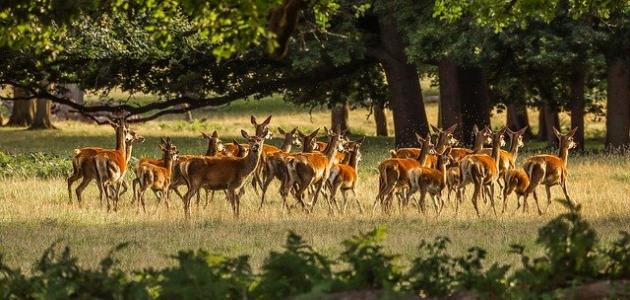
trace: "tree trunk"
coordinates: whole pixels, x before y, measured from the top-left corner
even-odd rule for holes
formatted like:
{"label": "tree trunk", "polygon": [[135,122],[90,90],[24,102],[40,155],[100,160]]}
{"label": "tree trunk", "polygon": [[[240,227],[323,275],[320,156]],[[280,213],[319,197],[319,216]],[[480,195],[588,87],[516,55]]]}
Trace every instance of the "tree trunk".
{"label": "tree trunk", "polygon": [[29,128],[30,129],[55,129],[55,127],[51,121],[52,109],[51,111],[52,105],[52,101],[45,99],[38,99],[36,107],[37,107],[36,113],[33,122]]}
{"label": "tree trunk", "polygon": [[630,141],[630,70],[627,61],[620,57],[607,58],[607,104],[606,127],[606,146],[608,149],[625,148],[629,146]]}
{"label": "tree trunk", "polygon": [[584,138],[584,131],[585,95],[585,86],[586,74],[583,67],[578,67],[571,77],[570,90],[570,98],[571,120],[571,128],[578,128],[574,136],[574,141],[577,142],[577,150],[582,151],[584,150],[585,143]]}
{"label": "tree trunk", "polygon": [[420,84],[416,66],[408,62],[404,50],[405,46],[402,38],[391,16],[380,16],[379,21],[381,45],[384,49],[382,62],[387,79],[390,96],[390,106],[393,111],[394,124],[395,130],[396,147],[415,147],[420,146],[414,134],[418,133],[425,135],[429,132],[427,118],[422,97]]}
{"label": "tree trunk", "polygon": [[461,68],[458,68],[458,74],[462,112],[462,121],[463,141],[468,145],[472,145],[474,141],[472,133],[475,124],[480,128],[486,125],[490,126],[490,111],[489,98],[485,76],[482,69],[478,67],[471,67]]}
{"label": "tree trunk", "polygon": [[376,103],[375,103],[373,107],[373,112],[376,125],[376,135],[379,136],[388,136],[388,132],[386,115],[385,112],[384,103],[380,101]]}
{"label": "tree trunk", "polygon": [[522,103],[511,103],[507,105],[506,120],[506,126],[514,131],[519,130],[527,125],[527,129],[523,137],[526,141],[527,140],[531,139],[532,135],[531,127],[529,123],[529,120],[526,106]]}
{"label": "tree trunk", "polygon": [[345,102],[341,104],[336,104],[332,107],[331,114],[331,129],[335,130],[344,131],[348,131],[349,129],[348,121],[349,113],[349,105]]}
{"label": "tree trunk", "polygon": [[[30,125],[33,121],[36,108],[35,105],[35,100],[18,100],[13,103],[12,113],[6,126],[26,126]],[[13,89],[14,97],[25,97],[29,95],[24,90],[14,87]]]}
{"label": "tree trunk", "polygon": [[559,117],[557,109],[545,103],[542,107],[539,119],[540,123],[540,127],[539,138],[544,141],[547,141],[549,145],[556,146],[558,143],[557,138],[553,131],[554,126],[558,130],[560,126],[559,121]]}
{"label": "tree trunk", "polygon": [[439,64],[438,70],[439,72],[439,87],[440,91],[439,106],[439,113],[438,126],[442,128],[447,128],[455,124],[460,124],[454,134],[457,139],[462,139],[462,110],[460,92],[460,87],[458,79],[458,68],[451,58],[444,58]]}
{"label": "tree trunk", "polygon": [[[60,84],[61,88],[65,88],[65,92],[60,92],[58,96],[67,98],[73,102],[81,104],[85,103],[84,102],[84,93],[82,89],[78,85],[74,83],[69,83],[65,84]],[[81,120],[88,119],[77,113],[70,113],[71,109],[69,106],[61,105],[57,104],[53,104],[52,112],[59,118],[66,119]]]}

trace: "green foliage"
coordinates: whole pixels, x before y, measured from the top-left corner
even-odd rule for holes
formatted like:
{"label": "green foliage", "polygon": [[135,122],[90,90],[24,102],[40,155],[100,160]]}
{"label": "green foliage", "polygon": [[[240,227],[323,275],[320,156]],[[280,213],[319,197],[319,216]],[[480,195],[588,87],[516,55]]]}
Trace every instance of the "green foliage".
{"label": "green foliage", "polygon": [[27,177],[50,178],[55,178],[68,176],[70,173],[72,168],[70,160],[66,157],[62,157],[54,154],[38,152],[30,153],[11,154],[0,150],[0,178],[13,177]]}
{"label": "green foliage", "polygon": [[621,237],[608,246],[599,243],[594,231],[581,215],[578,207],[565,202],[569,210],[540,228],[537,242],[544,250],[542,256],[530,259],[523,246],[514,246],[512,251],[521,256],[522,266],[516,267],[508,275],[508,266],[495,264],[484,265],[486,251],[474,246],[463,256],[453,256],[448,251],[449,239],[440,236],[433,241],[421,243],[418,257],[413,260],[410,268],[404,269],[396,264],[396,255],[386,254],[381,242],[385,239],[385,228],[378,227],[368,233],[360,233],[343,242],[345,249],[338,260],[333,261],[316,251],[297,234],[290,232],[283,252],[272,251],[265,261],[260,274],[252,273],[248,258],[244,256],[233,258],[210,254],[204,251],[181,251],[172,258],[178,263],[174,266],[162,269],[149,269],[127,273],[117,268],[118,262],[114,255],[128,245],[122,244],[114,248],[95,269],[87,269],[81,266],[67,247],[57,254],[55,244],[46,251],[29,272],[10,268],[0,255],[0,296],[4,299],[129,299],[288,299],[321,299],[332,293],[347,291],[378,291],[387,297],[412,294],[424,297],[447,297],[457,294],[475,294],[480,299],[560,299],[571,293],[572,287],[600,280],[626,279],[630,274],[630,234],[622,233]]}
{"label": "green foliage", "polygon": [[269,257],[265,261],[263,268],[262,278],[253,291],[262,299],[279,299],[301,294],[307,293],[317,287],[326,289],[332,282],[332,272],[330,266],[330,261],[324,256],[318,253],[297,234],[290,232],[287,238],[284,252],[271,252]]}

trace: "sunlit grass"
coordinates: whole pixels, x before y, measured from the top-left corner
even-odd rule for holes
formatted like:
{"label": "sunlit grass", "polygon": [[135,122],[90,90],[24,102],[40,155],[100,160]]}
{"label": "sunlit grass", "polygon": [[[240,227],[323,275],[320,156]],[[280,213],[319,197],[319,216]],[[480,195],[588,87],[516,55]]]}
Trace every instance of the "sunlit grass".
{"label": "sunlit grass", "polygon": [[[82,207],[68,203],[65,178],[40,179],[32,178],[6,178],[0,181],[0,252],[4,253],[11,265],[26,267],[52,243],[59,240],[72,246],[83,263],[93,266],[115,245],[124,241],[134,241],[133,246],[118,254],[125,269],[153,266],[163,266],[171,263],[168,256],[180,249],[203,248],[232,255],[251,254],[255,268],[259,266],[269,250],[281,247],[288,231],[293,230],[303,235],[307,241],[329,254],[338,254],[340,241],[359,231],[365,231],[380,223],[388,226],[389,234],[386,244],[388,250],[412,257],[420,240],[446,234],[453,240],[453,251],[461,253],[469,247],[477,245],[488,249],[490,259],[515,263],[517,258],[507,253],[510,244],[517,243],[532,245],[539,226],[562,211],[561,206],[553,203],[543,217],[536,216],[533,199],[530,199],[530,214],[514,213],[514,198],[510,199],[509,213],[495,217],[490,212],[480,219],[476,217],[468,198],[457,217],[450,206],[438,220],[432,213],[421,215],[415,207],[408,207],[405,212],[388,215],[366,213],[361,215],[352,204],[347,215],[328,215],[325,202],[321,198],[314,214],[307,215],[296,209],[289,215],[281,212],[276,183],[270,188],[270,200],[260,213],[257,209],[259,198],[249,187],[243,199],[241,220],[234,220],[222,193],[218,191],[214,201],[207,208],[193,209],[191,221],[184,221],[180,200],[173,194],[170,211],[163,206],[156,210],[154,198],[148,192],[149,214],[138,213],[136,207],[130,204],[130,193],[124,195],[120,211],[108,214],[99,202],[94,184],[87,189]],[[276,98],[266,102],[238,103],[217,111],[198,111],[193,113],[199,121],[188,123],[175,116],[132,127],[147,137],[147,141],[134,149],[134,157],[159,156],[157,144],[160,136],[171,136],[182,153],[203,153],[206,144],[200,137],[200,132],[218,130],[226,142],[238,136],[241,128],[250,129],[249,114],[253,113],[260,118],[273,113],[272,128],[282,127],[288,129],[296,126],[307,131],[330,124],[330,114],[324,110],[315,110],[310,115],[306,109],[287,106]],[[573,198],[582,204],[585,217],[594,223],[603,238],[611,238],[620,230],[629,230],[630,160],[624,157],[600,155],[582,156],[571,155],[569,166],[569,184]],[[97,126],[74,122],[56,122],[60,130],[33,131],[11,128],[0,128],[0,148],[12,153],[47,152],[70,158],[72,149],[83,146],[113,146],[113,131],[107,126]],[[373,121],[364,110],[356,110],[350,116],[353,134],[368,135],[363,151],[358,196],[363,205],[370,210],[378,187],[376,167],[393,145],[393,138],[375,138]],[[587,137],[594,139],[603,127],[602,123],[588,123]],[[436,124],[437,107],[433,104],[427,106],[429,121]],[[535,148],[538,153],[543,145],[530,143],[520,158],[526,157]],[[493,125],[498,126],[504,123],[504,114],[494,113]],[[561,197],[562,191],[553,189],[553,197]],[[532,111],[529,117],[534,125],[537,115]],[[566,125],[569,119],[563,113],[561,122]],[[388,128],[393,131],[391,117]]]}

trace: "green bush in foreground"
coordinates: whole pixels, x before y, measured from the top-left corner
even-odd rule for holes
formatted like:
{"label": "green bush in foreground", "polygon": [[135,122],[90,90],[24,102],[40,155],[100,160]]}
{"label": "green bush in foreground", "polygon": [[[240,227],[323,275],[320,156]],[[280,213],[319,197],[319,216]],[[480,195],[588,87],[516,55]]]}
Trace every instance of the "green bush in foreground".
{"label": "green bush in foreground", "polygon": [[53,178],[66,177],[70,174],[72,169],[71,160],[66,157],[40,152],[12,154],[0,150],[0,178],[15,177],[20,177],[27,178],[31,177],[46,178]]}
{"label": "green bush in foreground", "polygon": [[[379,227],[369,232],[359,234],[343,242],[344,250],[338,258],[325,257],[296,234],[290,231],[283,251],[272,251],[265,261],[260,274],[253,274],[246,256],[231,258],[202,251],[181,251],[173,257],[177,262],[176,266],[163,269],[149,269],[126,273],[119,269],[114,254],[127,245],[120,245],[104,258],[97,269],[87,269],[80,266],[67,247],[57,254],[54,244],[42,256],[28,273],[8,267],[0,257],[0,298],[5,299],[254,299],[280,299],[284,298],[321,299],[335,293],[347,291],[374,291],[383,297],[392,299],[412,296],[429,297],[446,297],[464,293],[482,299],[565,299],[581,285],[604,280],[630,279],[630,234],[624,232],[619,239],[608,245],[600,243],[594,230],[580,215],[580,207],[565,203],[568,211],[541,227],[536,242],[544,248],[543,256],[532,258],[526,255],[524,247],[513,245],[511,251],[521,257],[521,265],[512,267],[495,263],[488,266],[485,262],[486,251],[473,246],[464,256],[454,256],[448,253],[449,239],[442,237],[420,243],[418,255],[407,268],[402,268],[397,256],[386,253],[381,245],[386,231]],[[623,291],[610,289],[611,299],[620,299]]]}

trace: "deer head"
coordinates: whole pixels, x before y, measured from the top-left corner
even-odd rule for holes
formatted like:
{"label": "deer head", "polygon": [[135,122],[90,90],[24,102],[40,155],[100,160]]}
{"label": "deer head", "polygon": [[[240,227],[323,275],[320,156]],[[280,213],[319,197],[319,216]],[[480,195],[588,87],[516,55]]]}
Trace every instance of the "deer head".
{"label": "deer head", "polygon": [[304,153],[305,152],[311,152],[315,149],[317,144],[315,143],[317,142],[316,138],[319,131],[319,128],[318,128],[310,134],[308,135],[307,135],[303,133],[299,130],[297,131],[302,143]]}
{"label": "deer head", "polygon": [[437,145],[442,146],[440,147],[444,149],[437,149],[440,151],[444,151],[445,147],[452,146],[456,146],[459,142],[454,136],[453,134],[457,127],[457,124],[455,124],[445,130],[443,130],[435,126],[431,125],[432,130],[436,133],[438,134],[437,143]]}
{"label": "deer head", "polygon": [[519,130],[515,131],[513,131],[508,128],[507,127],[506,131],[511,140],[512,145],[516,146],[516,147],[520,148],[524,146],[523,136],[528,127],[526,125],[525,127]]}
{"label": "deer head", "polygon": [[558,138],[559,142],[560,149],[566,148],[567,149],[573,149],[577,147],[577,143],[575,142],[573,137],[576,132],[577,128],[573,128],[570,132],[566,134],[562,134],[559,130],[554,127],[553,131],[556,137]]}
{"label": "deer head", "polygon": [[241,130],[241,133],[243,137],[244,138],[248,141],[249,145],[249,149],[252,153],[257,154],[260,152],[261,145],[263,144],[265,138],[264,138],[268,133],[268,129],[267,129],[262,132],[262,136],[254,135],[255,136],[250,136],[245,130]]}
{"label": "deer head", "polygon": [[214,149],[215,152],[222,152],[224,149],[224,145],[222,141],[219,138],[217,131],[216,130],[210,135],[202,132],[202,136],[203,138],[208,140],[208,149]]}
{"label": "deer head", "polygon": [[300,140],[300,135],[299,137],[298,132],[297,128],[295,128],[291,131],[287,132],[280,127],[278,127],[278,132],[283,135],[286,142],[293,146],[300,147],[302,146],[302,142]]}
{"label": "deer head", "polygon": [[257,123],[255,116],[251,115],[251,122],[255,129],[256,136],[263,137],[261,138],[267,139],[271,139],[272,137],[272,133],[268,128],[270,122],[272,117],[271,115],[266,118],[262,123]]}
{"label": "deer head", "polygon": [[165,138],[161,138],[161,142],[159,146],[161,150],[164,154],[164,157],[167,158],[167,157],[173,160],[177,159],[178,152],[179,153],[175,145],[172,144],[171,141],[170,137],[166,137],[166,140]]}

